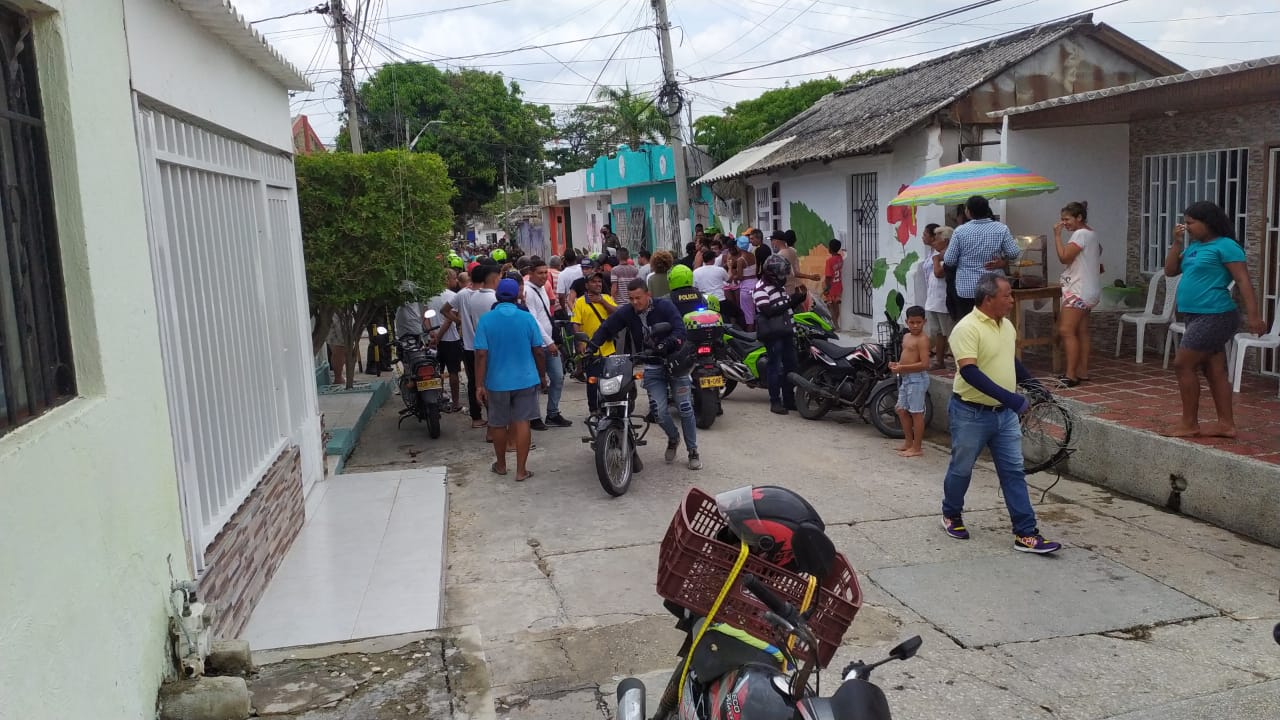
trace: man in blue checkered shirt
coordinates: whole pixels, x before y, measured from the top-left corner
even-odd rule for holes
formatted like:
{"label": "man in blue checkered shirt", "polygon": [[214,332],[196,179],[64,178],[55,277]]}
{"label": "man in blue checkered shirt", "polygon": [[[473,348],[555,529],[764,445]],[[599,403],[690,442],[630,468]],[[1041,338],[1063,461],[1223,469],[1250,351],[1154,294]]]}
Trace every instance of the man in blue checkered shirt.
{"label": "man in blue checkered shirt", "polygon": [[957,320],[973,311],[975,290],[978,280],[984,273],[994,271],[1003,274],[1003,269],[1009,265],[1009,261],[1017,258],[1021,251],[1007,226],[994,219],[989,202],[985,197],[975,195],[968,199],[965,206],[970,219],[954,231],[943,261],[944,265],[955,268],[956,315]]}

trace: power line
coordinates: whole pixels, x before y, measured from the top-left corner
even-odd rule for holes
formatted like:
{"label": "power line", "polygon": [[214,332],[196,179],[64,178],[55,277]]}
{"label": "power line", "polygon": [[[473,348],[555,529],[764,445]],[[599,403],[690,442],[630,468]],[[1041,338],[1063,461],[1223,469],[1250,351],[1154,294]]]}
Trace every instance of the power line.
{"label": "power line", "polygon": [[252,25],[282,19],[309,14],[323,14],[328,12],[328,5],[321,4],[311,8],[298,11],[275,16],[252,21],[248,24]]}

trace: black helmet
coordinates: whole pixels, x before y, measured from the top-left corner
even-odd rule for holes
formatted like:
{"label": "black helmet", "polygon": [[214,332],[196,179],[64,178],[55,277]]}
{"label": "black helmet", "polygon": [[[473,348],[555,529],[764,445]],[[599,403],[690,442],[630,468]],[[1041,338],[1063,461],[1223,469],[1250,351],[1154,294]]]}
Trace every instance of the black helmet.
{"label": "black helmet", "polygon": [[784,285],[791,272],[791,267],[789,261],[781,255],[775,253],[767,258],[764,262],[762,269],[762,273],[765,280],[771,284],[780,286]]}
{"label": "black helmet", "polygon": [[836,554],[835,546],[825,532],[825,525],[815,509],[799,494],[778,486],[747,486],[716,495],[716,504],[728,523],[717,539],[735,544],[740,539],[748,544],[751,550],[767,561],[793,572],[806,573],[821,579],[832,569]]}

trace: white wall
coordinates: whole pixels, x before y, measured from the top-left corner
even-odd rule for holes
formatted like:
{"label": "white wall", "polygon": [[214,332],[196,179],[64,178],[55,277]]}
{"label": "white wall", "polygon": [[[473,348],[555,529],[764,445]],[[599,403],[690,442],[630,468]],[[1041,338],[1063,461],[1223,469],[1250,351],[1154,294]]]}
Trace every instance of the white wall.
{"label": "white wall", "polygon": [[1071,201],[1088,201],[1088,222],[1097,232],[1103,247],[1103,286],[1125,277],[1129,182],[1129,128],[1126,124],[1026,130],[1012,130],[1006,134],[1004,152],[1007,161],[1043,175],[1058,184],[1059,189],[1053,193],[1006,201],[1004,213],[1006,222],[1014,234],[1045,234],[1049,244],[1049,281],[1056,282],[1063,269],[1052,246],[1052,226],[1059,219],[1061,208]]}
{"label": "white wall", "polygon": [[0,693],[0,718],[153,718],[157,690],[167,666],[166,622],[170,569],[178,580],[188,577],[169,424],[129,81],[129,68],[121,3],[76,1],[72,18],[55,12],[38,15],[33,31],[49,140],[58,230],[79,396],[0,438]]}
{"label": "white wall", "polygon": [[280,150],[292,152],[291,127],[286,89],[218,38],[205,30],[183,11],[167,0],[124,0],[129,57],[133,87],[136,91],[171,107]]}

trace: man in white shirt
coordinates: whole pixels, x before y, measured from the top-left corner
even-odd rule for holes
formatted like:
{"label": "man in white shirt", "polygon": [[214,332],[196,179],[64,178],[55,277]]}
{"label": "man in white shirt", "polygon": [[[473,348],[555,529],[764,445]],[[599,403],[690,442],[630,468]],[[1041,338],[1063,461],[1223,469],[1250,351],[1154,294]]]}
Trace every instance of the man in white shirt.
{"label": "man in white shirt", "polygon": [[491,310],[496,301],[495,289],[501,277],[500,268],[495,264],[478,264],[472,271],[472,290],[463,298],[461,293],[454,299],[460,302],[461,333],[464,350],[464,361],[468,377],[468,397],[473,428],[485,427],[486,424],[482,418],[482,407],[476,395],[476,391],[479,387],[476,373],[474,339],[477,325],[481,316]]}
{"label": "man in white shirt", "polygon": [[453,307],[460,287],[457,271],[451,268],[446,270],[445,289],[429,301],[428,307],[436,312],[436,316],[429,321],[434,329],[432,337],[438,348],[438,358],[448,373],[452,402],[450,412],[457,412],[461,410],[460,395],[460,375],[464,355],[462,342],[458,327],[458,315]]}
{"label": "man in white shirt", "polygon": [[703,264],[693,271],[693,277],[694,287],[706,296],[715,296],[720,303],[725,301],[724,286],[728,281],[729,277],[727,270],[721,266],[716,264],[717,256],[714,250],[709,249],[702,252]]}
{"label": "man in white shirt", "polygon": [[578,262],[576,254],[571,250],[566,250],[564,257],[564,266],[559,275],[556,282],[556,292],[562,305],[565,301],[565,297],[569,293],[572,283],[583,276],[583,271]]}
{"label": "man in white shirt", "polygon": [[547,405],[545,422],[541,419],[536,419],[531,422],[531,427],[535,430],[545,430],[549,427],[570,427],[573,423],[562,417],[559,406],[564,384],[563,363],[555,340],[551,312],[551,300],[547,296],[545,287],[549,270],[547,264],[539,257],[533,256],[525,280],[525,303],[530,313],[536,321],[543,338],[546,355],[546,371],[549,381],[547,392]]}
{"label": "man in white shirt", "polygon": [[647,250],[643,249],[638,252],[637,259],[638,278],[646,281],[651,273],[650,263],[651,253]]}

